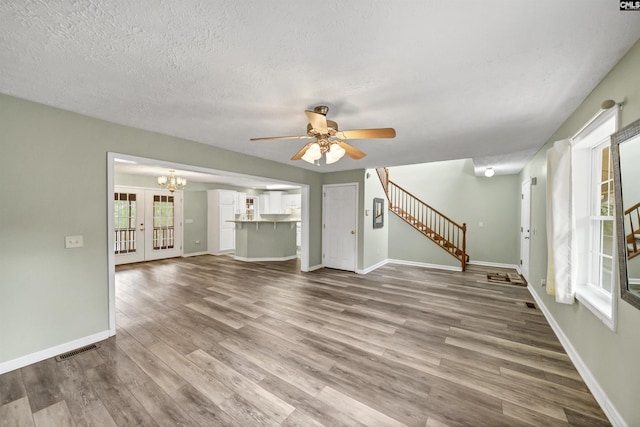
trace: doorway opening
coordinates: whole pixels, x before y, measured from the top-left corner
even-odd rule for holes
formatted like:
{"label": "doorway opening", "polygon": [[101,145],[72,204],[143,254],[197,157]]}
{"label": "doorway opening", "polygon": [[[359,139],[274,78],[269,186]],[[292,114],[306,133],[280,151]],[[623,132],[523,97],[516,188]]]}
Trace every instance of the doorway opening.
{"label": "doorway opening", "polygon": [[[115,315],[116,310],[115,303],[116,299],[115,295],[116,235],[115,218],[116,166],[127,165],[140,172],[141,180],[140,188],[149,189],[154,186],[148,184],[153,174],[148,170],[154,170],[158,168],[179,170],[188,173],[213,176],[219,186],[251,187],[251,183],[260,183],[263,187],[276,185],[294,187],[299,189],[301,198],[301,209],[300,220],[301,228],[300,271],[309,271],[309,185],[236,173],[134,156],[118,153],[109,152],[107,158],[107,192],[109,196],[107,202],[108,244],[109,330],[110,337],[116,334]],[[155,240],[167,247],[161,250],[169,249],[167,244],[173,239],[173,247],[184,247],[184,233],[178,234],[174,228],[172,237],[167,222],[160,223],[166,225]],[[176,209],[174,198],[174,213],[180,213],[180,221],[182,221],[182,209]],[[163,206],[168,209],[169,200],[158,200],[166,205]],[[185,190],[195,187],[191,181]],[[205,250],[201,253],[191,253],[191,255],[206,254]],[[144,225],[153,223],[146,219]],[[188,256],[180,252],[176,256]],[[153,191],[159,194],[166,190]],[[183,191],[184,197],[190,191]],[[127,228],[133,228],[130,221]],[[138,229],[141,222],[135,222]],[[135,183],[130,187],[139,187]],[[147,239],[145,239],[145,252],[147,244]],[[138,201],[136,195],[136,206]]]}

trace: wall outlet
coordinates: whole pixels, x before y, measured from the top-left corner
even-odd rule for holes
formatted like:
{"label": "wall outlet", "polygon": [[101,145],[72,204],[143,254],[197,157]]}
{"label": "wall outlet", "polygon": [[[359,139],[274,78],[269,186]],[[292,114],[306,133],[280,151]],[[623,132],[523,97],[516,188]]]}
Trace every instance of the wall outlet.
{"label": "wall outlet", "polygon": [[65,236],[65,248],[73,248],[82,247],[83,245],[83,237],[82,235],[79,235],[75,236]]}
{"label": "wall outlet", "polygon": [[198,244],[200,244],[200,242],[201,241],[197,240],[193,243]]}
{"label": "wall outlet", "polygon": [[540,279],[540,286],[544,288],[545,286],[546,288],[546,279]]}

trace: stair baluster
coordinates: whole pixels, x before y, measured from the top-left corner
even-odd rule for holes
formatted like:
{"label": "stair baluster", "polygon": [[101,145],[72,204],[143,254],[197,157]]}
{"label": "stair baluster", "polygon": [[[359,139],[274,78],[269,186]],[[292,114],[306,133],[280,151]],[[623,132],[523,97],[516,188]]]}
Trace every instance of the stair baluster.
{"label": "stair baluster", "polygon": [[389,179],[389,172],[387,168],[376,168],[378,175],[388,199],[389,210],[399,217],[461,262],[462,271],[466,271],[466,265],[469,260],[469,256],[466,252],[466,223],[460,225],[407,191]]}

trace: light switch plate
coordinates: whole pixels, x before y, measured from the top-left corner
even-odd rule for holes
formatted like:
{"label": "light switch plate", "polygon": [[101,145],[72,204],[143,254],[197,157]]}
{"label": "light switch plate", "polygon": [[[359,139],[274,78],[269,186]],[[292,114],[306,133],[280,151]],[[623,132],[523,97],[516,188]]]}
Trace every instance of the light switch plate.
{"label": "light switch plate", "polygon": [[73,248],[82,247],[83,245],[83,237],[82,235],[79,235],[75,236],[65,236],[65,248]]}

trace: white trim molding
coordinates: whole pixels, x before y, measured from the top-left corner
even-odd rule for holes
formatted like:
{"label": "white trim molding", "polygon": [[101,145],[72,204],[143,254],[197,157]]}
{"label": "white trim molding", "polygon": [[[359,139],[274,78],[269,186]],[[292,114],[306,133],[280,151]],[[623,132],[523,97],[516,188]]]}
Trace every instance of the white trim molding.
{"label": "white trim molding", "polygon": [[309,272],[314,271],[325,267],[324,266],[323,264],[317,264],[319,265],[309,266],[308,270]]}
{"label": "white trim molding", "polygon": [[387,263],[403,265],[413,266],[436,269],[461,272],[463,268],[456,266],[451,266],[434,264],[418,262],[404,260],[394,259],[387,259]]}
{"label": "white trim molding", "polygon": [[390,261],[387,259],[382,261],[381,261],[365,269],[356,269],[356,273],[364,275],[381,267],[387,264]]}
{"label": "white trim molding", "polygon": [[182,257],[184,258],[198,256],[204,255],[208,255],[210,253],[206,251],[202,251],[200,252],[187,253],[185,254],[183,253]]}
{"label": "white trim molding", "polygon": [[110,337],[110,331],[108,330],[94,334],[52,347],[29,354],[15,359],[0,363],[0,374],[2,374],[21,368],[64,353],[70,351],[105,340]]}
{"label": "white trim molding", "polygon": [[560,327],[542,300],[530,284],[527,288],[545,317],[567,354],[596,400],[614,427],[629,427],[626,423],[595,378],[587,366]]}
{"label": "white trim molding", "polygon": [[281,257],[274,257],[252,258],[242,257],[236,256],[232,257],[236,260],[248,262],[267,261],[284,261],[291,260],[297,258],[297,255],[291,255],[293,256]]}
{"label": "white trim molding", "polygon": [[515,269],[520,275],[520,269],[518,265],[514,264],[498,263],[494,262],[482,261],[472,260],[474,261],[470,261],[466,264],[471,265],[475,265],[500,268],[513,269]]}

